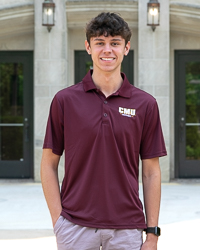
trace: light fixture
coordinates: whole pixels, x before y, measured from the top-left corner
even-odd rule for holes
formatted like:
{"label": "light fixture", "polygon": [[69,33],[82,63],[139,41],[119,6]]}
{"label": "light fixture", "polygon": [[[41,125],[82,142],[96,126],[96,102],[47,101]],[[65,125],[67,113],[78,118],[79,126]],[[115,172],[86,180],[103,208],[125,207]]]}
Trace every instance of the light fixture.
{"label": "light fixture", "polygon": [[151,26],[152,30],[155,31],[156,27],[160,25],[160,3],[156,0],[150,0],[147,4],[147,25],[150,26]]}
{"label": "light fixture", "polygon": [[47,27],[48,31],[50,32],[52,28],[55,24],[55,2],[54,4],[53,0],[45,0],[42,5],[42,19],[43,17],[42,25]]}

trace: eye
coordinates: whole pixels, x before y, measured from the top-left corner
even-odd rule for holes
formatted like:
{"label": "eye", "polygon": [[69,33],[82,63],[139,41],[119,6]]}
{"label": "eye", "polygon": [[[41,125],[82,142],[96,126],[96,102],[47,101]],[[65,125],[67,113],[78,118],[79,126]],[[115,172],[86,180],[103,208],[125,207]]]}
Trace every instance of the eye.
{"label": "eye", "polygon": [[113,41],[112,46],[116,46],[120,44],[115,42],[114,42]]}
{"label": "eye", "polygon": [[103,45],[103,42],[99,42],[97,43],[95,44],[97,45],[101,45],[99,46]]}

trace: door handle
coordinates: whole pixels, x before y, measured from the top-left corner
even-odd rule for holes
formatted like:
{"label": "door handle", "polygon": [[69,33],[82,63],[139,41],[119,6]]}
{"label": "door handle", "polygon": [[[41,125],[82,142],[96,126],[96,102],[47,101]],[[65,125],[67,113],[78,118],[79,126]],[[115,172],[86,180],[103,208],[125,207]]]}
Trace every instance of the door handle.
{"label": "door handle", "polygon": [[181,117],[180,122],[180,142],[183,142],[184,140],[184,132],[185,122],[185,118],[183,117]]}
{"label": "door handle", "polygon": [[25,142],[28,142],[29,140],[29,127],[28,118],[25,118],[24,121],[25,121],[24,125],[25,129]]}

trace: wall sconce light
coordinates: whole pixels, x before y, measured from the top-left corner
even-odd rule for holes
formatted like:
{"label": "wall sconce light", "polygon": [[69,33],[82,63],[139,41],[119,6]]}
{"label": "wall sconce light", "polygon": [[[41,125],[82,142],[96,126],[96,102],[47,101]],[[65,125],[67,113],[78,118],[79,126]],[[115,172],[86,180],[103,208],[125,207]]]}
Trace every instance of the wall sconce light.
{"label": "wall sconce light", "polygon": [[160,25],[160,3],[156,0],[150,0],[147,4],[147,25],[150,26],[151,26],[152,30],[155,31],[156,27]]}
{"label": "wall sconce light", "polygon": [[55,24],[55,2],[54,4],[53,0],[45,0],[42,5],[42,16],[43,22],[42,20],[42,25],[47,27],[48,31],[50,32],[52,28]]}

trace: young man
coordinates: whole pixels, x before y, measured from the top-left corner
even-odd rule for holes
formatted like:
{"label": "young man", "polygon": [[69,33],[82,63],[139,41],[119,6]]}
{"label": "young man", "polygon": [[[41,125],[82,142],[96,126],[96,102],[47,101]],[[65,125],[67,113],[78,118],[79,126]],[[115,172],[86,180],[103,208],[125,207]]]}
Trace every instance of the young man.
{"label": "young man", "polygon": [[[93,70],[90,70],[80,83],[62,90],[56,94],[52,102],[47,126],[41,167],[41,176],[44,193],[50,211],[59,250],[99,250],[100,246],[105,250],[156,250],[159,233],[158,222],[160,199],[160,170],[158,157],[166,155],[165,147],[161,128],[158,109],[156,101],[153,97],[131,85],[125,75],[120,72],[123,57],[127,55],[130,49],[131,32],[127,24],[119,15],[112,13],[101,13],[87,25],[85,46],[93,61]],[[146,219],[145,223],[142,205],[139,198],[138,189],[139,155],[142,160],[142,173]],[[65,152],[65,173],[60,194],[58,178],[58,164],[63,151]],[[146,241],[142,243],[142,231],[147,228],[147,236]]]}

